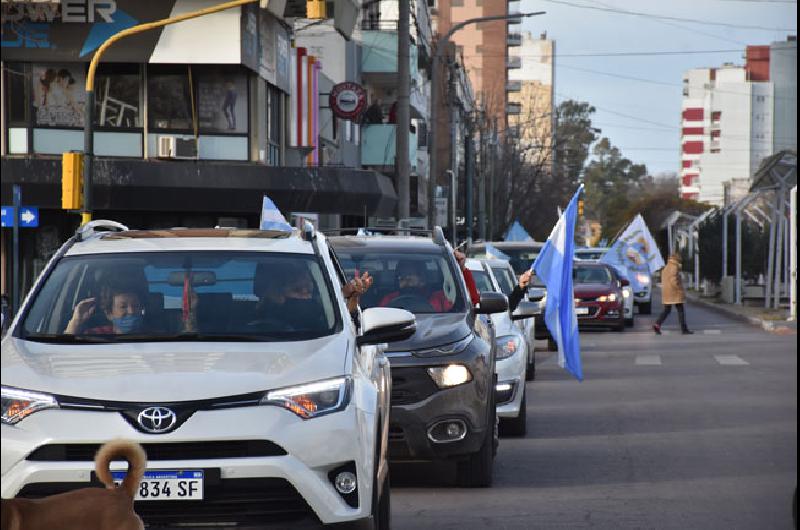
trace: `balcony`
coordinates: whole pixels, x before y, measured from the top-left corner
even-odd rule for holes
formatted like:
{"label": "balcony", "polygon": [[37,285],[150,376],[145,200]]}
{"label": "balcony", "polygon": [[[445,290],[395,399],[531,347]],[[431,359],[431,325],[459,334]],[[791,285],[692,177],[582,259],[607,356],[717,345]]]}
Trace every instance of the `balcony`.
{"label": "balcony", "polygon": [[520,103],[510,102],[506,106],[506,111],[507,115],[512,116],[517,116],[521,114],[522,110],[522,106]]}
{"label": "balcony", "polygon": [[[362,166],[393,168],[395,164],[396,144],[396,124],[373,124],[363,126],[361,130],[362,135],[361,150],[361,162]],[[413,171],[417,164],[417,132],[409,132],[409,158]]]}
{"label": "balcony", "polygon": [[[515,5],[510,3],[508,11],[508,15],[520,15],[521,11],[518,3]],[[512,18],[508,19],[508,24],[522,24],[522,17],[519,18]]]}
{"label": "balcony", "polygon": [[519,33],[508,33],[507,38],[507,45],[510,47],[516,47],[522,45],[522,35]]}
{"label": "balcony", "polygon": [[506,91],[509,92],[521,92],[522,86],[522,81],[520,80],[508,80],[506,86]]}
{"label": "balcony", "polygon": [[[396,31],[366,30],[362,32],[361,55],[361,68],[365,83],[386,86],[397,86],[397,71],[398,37]],[[409,48],[410,71],[413,79],[418,73],[418,47],[412,44]]]}
{"label": "balcony", "polygon": [[507,68],[512,69],[517,69],[521,68],[522,64],[522,60],[521,57],[517,56],[509,56],[507,60]]}

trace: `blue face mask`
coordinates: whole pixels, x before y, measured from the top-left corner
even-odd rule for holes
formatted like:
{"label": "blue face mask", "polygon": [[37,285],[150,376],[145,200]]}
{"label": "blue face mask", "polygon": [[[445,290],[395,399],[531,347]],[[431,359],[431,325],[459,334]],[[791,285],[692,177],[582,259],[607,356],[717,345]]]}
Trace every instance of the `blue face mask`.
{"label": "blue face mask", "polygon": [[143,319],[142,314],[130,314],[116,319],[112,319],[113,327],[120,333],[126,334],[137,330],[141,326]]}

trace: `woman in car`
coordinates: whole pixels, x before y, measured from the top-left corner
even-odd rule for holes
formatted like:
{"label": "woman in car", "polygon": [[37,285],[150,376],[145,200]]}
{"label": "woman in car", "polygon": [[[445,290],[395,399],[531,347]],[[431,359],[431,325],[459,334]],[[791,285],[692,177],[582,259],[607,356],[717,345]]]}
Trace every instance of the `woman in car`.
{"label": "woman in car", "polygon": [[97,297],[88,298],[76,304],[71,318],[66,327],[64,333],[74,335],[92,335],[129,334],[140,330],[143,323],[144,314],[143,305],[138,291],[133,285],[119,284],[113,284],[102,289],[99,302]]}

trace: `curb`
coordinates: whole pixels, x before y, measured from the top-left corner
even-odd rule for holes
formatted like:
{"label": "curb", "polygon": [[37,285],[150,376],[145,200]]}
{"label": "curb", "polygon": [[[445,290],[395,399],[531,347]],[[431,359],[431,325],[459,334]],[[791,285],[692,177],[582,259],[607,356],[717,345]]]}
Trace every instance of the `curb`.
{"label": "curb", "polygon": [[744,315],[721,305],[703,300],[693,294],[687,293],[687,299],[691,302],[717,313],[754,326],[759,327],[765,331],[779,333],[796,333],[796,323],[777,320],[767,320],[757,317]]}

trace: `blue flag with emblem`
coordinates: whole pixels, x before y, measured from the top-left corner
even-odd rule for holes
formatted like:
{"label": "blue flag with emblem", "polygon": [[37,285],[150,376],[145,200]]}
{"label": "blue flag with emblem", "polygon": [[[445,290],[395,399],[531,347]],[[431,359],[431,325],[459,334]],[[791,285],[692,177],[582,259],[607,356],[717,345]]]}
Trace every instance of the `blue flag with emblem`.
{"label": "blue flag with emblem", "polygon": [[292,227],[286,220],[272,200],[265,195],[263,199],[261,215],[259,228],[261,230],[292,231]]}
{"label": "blue flag with emblem", "polygon": [[485,250],[486,248],[486,257],[489,259],[497,259],[501,260],[510,261],[510,257],[489,243],[486,243]]}
{"label": "blue flag with emblem", "polygon": [[581,185],[560,217],[532,267],[537,276],[546,285],[545,324],[558,345],[559,364],[581,382],[583,379],[577,318],[574,307],[573,280],[572,274],[574,254],[574,241],[578,199],[583,191],[583,185]]}
{"label": "blue flag with emblem", "polygon": [[650,287],[651,275],[665,265],[659,249],[642,216],[638,214],[599,261],[613,266],[619,270],[627,270],[627,276],[634,291],[640,291]]}

